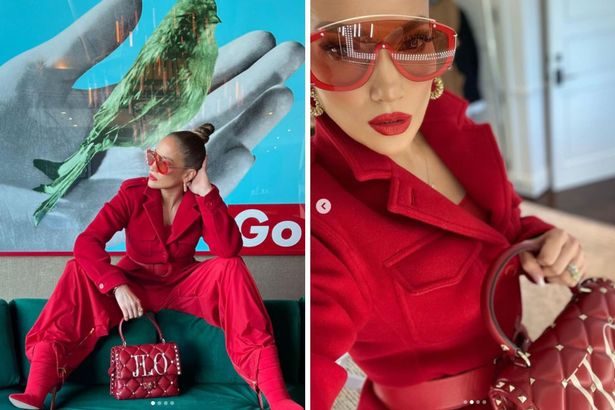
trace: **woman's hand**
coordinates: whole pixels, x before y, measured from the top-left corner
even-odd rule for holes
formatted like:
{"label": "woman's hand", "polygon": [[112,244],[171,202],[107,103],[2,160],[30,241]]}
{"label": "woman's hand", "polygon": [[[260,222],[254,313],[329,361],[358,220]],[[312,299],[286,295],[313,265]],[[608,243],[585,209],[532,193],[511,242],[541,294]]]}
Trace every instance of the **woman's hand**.
{"label": "woman's hand", "polygon": [[206,171],[207,165],[207,155],[203,162],[202,167],[198,171],[196,175],[188,184],[189,189],[196,195],[204,196],[211,191],[213,187],[210,182],[209,178]]}
{"label": "woman's hand", "polygon": [[124,320],[128,320],[132,319],[137,318],[143,315],[143,309],[141,303],[139,299],[131,290],[128,285],[124,284],[117,287],[114,293],[117,302],[123,314]]}
{"label": "woman's hand", "polygon": [[520,255],[521,264],[523,268],[533,279],[537,284],[544,284],[545,277],[549,283],[557,283],[572,287],[582,280],[586,274],[585,267],[585,258],[584,253],[578,240],[570,235],[566,231],[556,228],[545,233],[537,238],[542,244],[541,249],[537,256],[529,252],[525,252]]}

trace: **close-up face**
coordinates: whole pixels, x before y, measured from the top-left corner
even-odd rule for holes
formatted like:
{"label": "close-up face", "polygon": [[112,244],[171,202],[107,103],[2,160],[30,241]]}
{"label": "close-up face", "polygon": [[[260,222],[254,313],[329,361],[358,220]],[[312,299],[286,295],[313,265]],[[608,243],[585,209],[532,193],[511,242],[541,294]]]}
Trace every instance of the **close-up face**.
{"label": "close-up face", "polygon": [[[418,54],[433,55],[454,40],[448,32],[438,32],[439,37],[435,36],[427,19],[429,12],[428,0],[383,0],[379,1],[363,0],[339,0],[332,2],[325,0],[313,0],[311,8],[311,33],[318,33],[320,28],[334,22],[363,17],[359,20],[332,26],[324,32],[313,36],[311,44],[312,74],[319,77],[316,81],[312,78],[316,93],[325,112],[352,138],[376,152],[392,157],[406,151],[421,126],[430,97],[436,64],[427,65],[420,59],[413,60]],[[397,15],[423,17],[408,21],[366,17],[375,15]],[[375,63],[369,64],[369,54],[375,55]],[[444,71],[446,64],[438,64]]]}
{"label": "close-up face", "polygon": [[183,181],[190,181],[197,172],[193,169],[184,167],[184,160],[182,156],[176,139],[170,135],[161,140],[155,148],[150,150],[147,154],[147,160],[149,167],[148,187],[158,189],[171,188],[183,185]]}

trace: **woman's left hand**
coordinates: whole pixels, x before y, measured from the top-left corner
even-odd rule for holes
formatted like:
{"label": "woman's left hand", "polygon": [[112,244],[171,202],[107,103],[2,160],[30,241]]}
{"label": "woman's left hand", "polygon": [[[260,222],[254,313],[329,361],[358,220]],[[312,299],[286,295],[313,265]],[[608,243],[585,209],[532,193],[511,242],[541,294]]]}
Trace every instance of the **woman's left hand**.
{"label": "woman's left hand", "polygon": [[562,229],[556,228],[546,232],[537,238],[542,244],[541,249],[537,256],[529,252],[520,253],[520,258],[522,267],[534,280],[537,284],[544,284],[545,277],[549,283],[557,283],[572,287],[581,281],[586,274],[585,267],[585,258],[584,253],[578,240]]}
{"label": "woman's left hand", "polygon": [[188,187],[193,193],[197,195],[204,196],[211,191],[213,187],[210,181],[206,171],[207,167],[207,155],[203,162],[202,167],[198,171],[195,177],[188,183]]}

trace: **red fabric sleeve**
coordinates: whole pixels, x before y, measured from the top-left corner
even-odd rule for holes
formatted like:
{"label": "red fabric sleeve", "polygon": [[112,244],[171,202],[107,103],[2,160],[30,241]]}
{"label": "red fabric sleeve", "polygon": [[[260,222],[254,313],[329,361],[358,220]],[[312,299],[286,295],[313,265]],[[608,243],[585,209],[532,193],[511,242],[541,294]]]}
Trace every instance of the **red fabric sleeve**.
{"label": "red fabric sleeve", "polygon": [[346,371],[336,363],[337,359],[350,350],[356,339],[358,330],[363,326],[367,319],[369,306],[358,285],[347,266],[335,256],[334,252],[326,247],[313,233],[311,241],[311,408],[315,410],[330,409],[343,386],[347,377]]}
{"label": "red fabric sleeve", "polygon": [[520,217],[521,213],[519,205],[522,201],[521,197],[515,192],[512,184],[508,181],[508,188],[510,192],[512,205],[511,218],[512,216],[512,230],[510,230],[509,240],[514,244],[540,235],[555,227],[535,216],[528,216]]}
{"label": "red fabric sleeve", "polygon": [[203,224],[203,238],[208,245],[212,254],[221,257],[230,257],[238,255],[243,246],[243,243],[240,231],[234,219],[230,214],[226,205],[220,196],[218,188],[214,185],[212,189],[205,196],[195,195],[201,213]]}
{"label": "red fabric sleeve", "polygon": [[123,271],[118,267],[111,264],[110,256],[105,249],[107,243],[115,233],[125,228],[129,221],[131,209],[126,191],[131,180],[123,182],[117,194],[109,201],[105,203],[94,219],[84,231],[77,236],[74,247],[74,256],[76,260],[83,268],[88,276],[94,283],[101,293],[107,293],[117,286],[128,282]]}

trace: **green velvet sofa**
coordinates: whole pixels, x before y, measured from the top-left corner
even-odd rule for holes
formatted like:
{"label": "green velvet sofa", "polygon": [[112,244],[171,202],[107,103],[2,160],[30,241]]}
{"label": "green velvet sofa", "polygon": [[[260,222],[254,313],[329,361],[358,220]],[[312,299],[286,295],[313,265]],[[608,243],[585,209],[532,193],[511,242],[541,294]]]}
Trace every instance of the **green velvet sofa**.
{"label": "green velvet sofa", "polygon": [[[172,310],[163,310],[155,316],[166,339],[178,343],[182,365],[182,373],[180,380],[182,395],[168,398],[118,401],[109,395],[109,380],[108,373],[110,347],[121,344],[117,329],[113,329],[110,335],[100,340],[92,354],[72,373],[67,382],[57,395],[56,406],[62,409],[86,410],[105,409],[213,409],[259,409],[258,400],[255,394],[236,373],[226,353],[222,331],[193,316]],[[26,334],[38,316],[46,301],[42,299],[17,299],[10,302],[0,301],[0,409],[14,409],[7,398],[10,393],[22,391],[30,365],[24,354],[24,342]],[[300,301],[266,301],[265,304],[272,320],[286,384],[292,397],[300,403],[304,404],[304,302]],[[157,337],[153,327],[145,318],[125,323],[125,334],[128,344],[134,344],[155,342]],[[45,405],[49,406],[50,395]]]}

